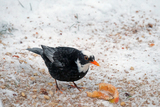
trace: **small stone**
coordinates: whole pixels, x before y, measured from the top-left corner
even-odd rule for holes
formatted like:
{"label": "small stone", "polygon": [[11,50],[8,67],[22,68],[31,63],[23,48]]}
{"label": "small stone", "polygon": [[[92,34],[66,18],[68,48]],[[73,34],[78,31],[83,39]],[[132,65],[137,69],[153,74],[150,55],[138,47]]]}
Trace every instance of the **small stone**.
{"label": "small stone", "polygon": [[33,103],[33,107],[37,107],[37,103]]}
{"label": "small stone", "polygon": [[31,91],[36,92],[37,92],[37,89],[34,89]]}
{"label": "small stone", "polygon": [[148,27],[153,28],[153,24],[149,23],[148,26]]}
{"label": "small stone", "polygon": [[46,104],[46,101],[43,100],[42,103]]}
{"label": "small stone", "polygon": [[19,60],[19,63],[22,63],[23,61],[24,60]]}
{"label": "small stone", "polygon": [[26,64],[28,63],[26,61],[22,61]]}
{"label": "small stone", "polygon": [[52,102],[51,103],[50,101],[49,106],[53,107],[57,105],[58,105],[58,103]]}
{"label": "small stone", "polygon": [[90,78],[88,79],[93,80],[93,77],[91,76],[88,77]]}
{"label": "small stone", "polygon": [[5,86],[1,86],[2,89],[5,89]]}
{"label": "small stone", "polygon": [[8,52],[4,54],[7,55],[9,56],[13,54],[9,52]]}
{"label": "small stone", "polygon": [[125,106],[125,102],[121,102],[121,106]]}
{"label": "small stone", "polygon": [[33,95],[32,98],[34,99],[38,96],[35,95]]}
{"label": "small stone", "polygon": [[52,86],[53,84],[52,83],[48,83],[48,85]]}
{"label": "small stone", "polygon": [[45,71],[45,69],[41,69],[40,72],[44,73]]}
{"label": "small stone", "polygon": [[135,91],[132,91],[130,93],[132,97],[135,93]]}
{"label": "small stone", "polygon": [[152,103],[153,105],[157,105],[156,104],[153,100]]}
{"label": "small stone", "polygon": [[143,35],[140,37],[145,38],[145,36]]}
{"label": "small stone", "polygon": [[30,78],[33,82],[35,79],[34,77],[30,77]]}
{"label": "small stone", "polygon": [[45,95],[44,94],[44,98],[47,100],[51,99],[50,98],[49,96]]}
{"label": "small stone", "polygon": [[34,76],[37,76],[39,74],[35,73],[34,72]]}
{"label": "small stone", "polygon": [[49,93],[52,97],[53,96],[53,92],[51,91],[49,91]]}
{"label": "small stone", "polygon": [[130,70],[134,70],[134,67],[131,67]]}
{"label": "small stone", "polygon": [[35,57],[39,56],[37,54],[33,54],[34,58]]}
{"label": "small stone", "polygon": [[21,94],[24,98],[26,96],[24,92],[21,93]]}

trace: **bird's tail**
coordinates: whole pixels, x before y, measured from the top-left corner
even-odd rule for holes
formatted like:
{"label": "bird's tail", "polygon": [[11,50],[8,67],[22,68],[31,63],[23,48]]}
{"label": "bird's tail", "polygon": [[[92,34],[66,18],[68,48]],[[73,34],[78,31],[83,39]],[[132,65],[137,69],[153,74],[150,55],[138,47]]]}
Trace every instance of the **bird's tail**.
{"label": "bird's tail", "polygon": [[28,48],[26,49],[32,52],[37,54],[42,55],[43,51],[41,48]]}

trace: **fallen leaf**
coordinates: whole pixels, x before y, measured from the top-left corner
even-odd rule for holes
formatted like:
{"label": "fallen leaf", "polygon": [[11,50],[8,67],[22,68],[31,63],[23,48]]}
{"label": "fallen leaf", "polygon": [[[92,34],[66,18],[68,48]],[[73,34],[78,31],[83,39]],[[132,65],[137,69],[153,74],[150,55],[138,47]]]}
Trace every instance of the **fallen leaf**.
{"label": "fallen leaf", "polygon": [[117,103],[119,100],[119,94],[117,89],[115,88],[117,87],[112,86],[114,85],[104,83],[100,83],[99,86],[99,91],[94,91],[93,93],[89,92],[86,92],[88,97],[93,97],[102,99],[107,100],[108,100],[112,103]]}
{"label": "fallen leaf", "polygon": [[48,95],[47,90],[45,88],[41,88],[40,91],[40,93],[47,95]]}
{"label": "fallen leaf", "polygon": [[18,55],[14,55],[11,57],[15,57],[19,58],[19,56]]}
{"label": "fallen leaf", "polygon": [[150,46],[151,47],[152,47],[156,44],[152,43],[148,45]]}

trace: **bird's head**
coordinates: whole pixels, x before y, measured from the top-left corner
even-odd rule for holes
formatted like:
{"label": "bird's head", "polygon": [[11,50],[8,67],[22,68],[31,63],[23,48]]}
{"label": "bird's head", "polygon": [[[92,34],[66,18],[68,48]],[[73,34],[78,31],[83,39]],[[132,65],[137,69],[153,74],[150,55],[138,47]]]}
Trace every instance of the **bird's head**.
{"label": "bird's head", "polygon": [[92,64],[99,66],[100,66],[95,60],[94,54],[93,56],[90,52],[86,51],[81,51],[81,52],[78,59],[77,59],[76,63],[78,67],[80,73],[81,72],[85,72],[89,69],[89,65]]}
{"label": "bird's head", "polygon": [[82,51],[82,55],[81,62],[82,66],[84,64],[93,64],[99,66],[99,65],[95,60],[94,54],[93,56],[90,52],[86,51]]}

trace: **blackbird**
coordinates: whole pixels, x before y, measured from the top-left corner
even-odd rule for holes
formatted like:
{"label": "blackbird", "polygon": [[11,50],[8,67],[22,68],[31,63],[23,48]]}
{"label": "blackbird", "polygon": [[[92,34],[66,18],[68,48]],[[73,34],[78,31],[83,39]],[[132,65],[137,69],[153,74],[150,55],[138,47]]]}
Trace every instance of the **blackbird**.
{"label": "blackbird", "polygon": [[41,55],[48,69],[50,74],[55,80],[56,86],[56,90],[60,90],[59,88],[56,80],[69,82],[73,82],[74,86],[79,90],[79,86],[78,88],[74,81],[76,81],[84,77],[87,73],[89,69],[90,64],[94,64],[98,66],[100,65],[95,61],[95,56],[90,53],[86,51],[81,51],[77,49],[70,47],[52,47],[41,45],[42,49],[40,48],[28,48],[27,50],[31,51],[32,52]]}

